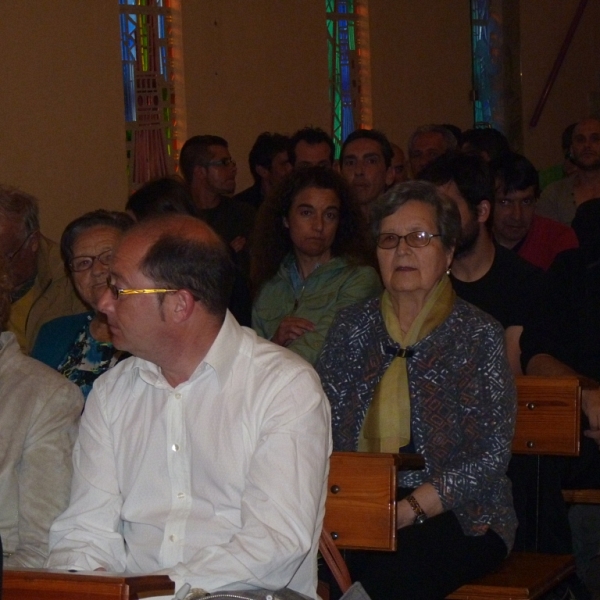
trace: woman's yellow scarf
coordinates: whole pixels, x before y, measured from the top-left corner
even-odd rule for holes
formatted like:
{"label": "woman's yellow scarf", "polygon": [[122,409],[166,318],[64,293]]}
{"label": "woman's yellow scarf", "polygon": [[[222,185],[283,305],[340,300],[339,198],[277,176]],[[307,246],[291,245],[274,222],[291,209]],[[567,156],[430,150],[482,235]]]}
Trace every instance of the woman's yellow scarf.
{"label": "woman's yellow scarf", "polygon": [[[411,423],[410,412],[410,400],[406,359],[396,356],[375,389],[374,398],[366,414],[359,440],[359,451],[370,452],[398,452],[399,448],[408,444],[410,440]],[[384,291],[381,302],[382,315],[388,333],[392,339],[404,348],[409,348],[431,333],[435,328],[445,321],[451,312],[455,301],[455,294],[448,276],[444,275],[433,290],[422,309],[415,319],[406,335],[403,334],[388,291]]]}

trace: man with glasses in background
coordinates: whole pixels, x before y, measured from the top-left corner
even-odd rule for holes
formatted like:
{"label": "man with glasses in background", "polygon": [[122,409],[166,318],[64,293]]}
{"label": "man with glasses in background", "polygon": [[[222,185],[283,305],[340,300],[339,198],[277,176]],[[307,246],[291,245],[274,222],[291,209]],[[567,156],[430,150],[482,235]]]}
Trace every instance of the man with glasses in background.
{"label": "man with glasses in background", "polygon": [[85,308],[77,297],[70,281],[65,273],[57,245],[43,236],[40,232],[38,202],[36,198],[16,188],[0,185],[0,251],[8,266],[13,288],[11,294],[11,311],[8,329],[14,332],[22,349],[27,353],[31,350],[40,327],[49,320],[62,316],[83,312]]}
{"label": "man with glasses in background", "polygon": [[315,371],[298,356],[259,337],[250,329],[240,327],[226,308],[233,283],[233,266],[223,242],[205,223],[192,217],[176,215],[141,223],[125,234],[112,257],[108,286],[98,305],[106,315],[115,347],[133,354],[96,380],[84,412],[74,454],[74,474],[70,507],[51,526],[49,568],[167,573],[179,588],[185,583],[207,590],[289,587],[312,598],[316,597],[318,541],[323,517],[331,439],[329,405]]}
{"label": "man with glasses in background", "polygon": [[197,135],[187,140],[181,150],[179,161],[182,176],[190,187],[192,195],[201,216],[225,241],[235,253],[235,261],[246,275],[249,275],[249,263],[248,240],[253,228],[256,211],[251,205],[232,198],[235,191],[237,170],[235,161],[230,154],[227,141],[221,137],[213,135]]}

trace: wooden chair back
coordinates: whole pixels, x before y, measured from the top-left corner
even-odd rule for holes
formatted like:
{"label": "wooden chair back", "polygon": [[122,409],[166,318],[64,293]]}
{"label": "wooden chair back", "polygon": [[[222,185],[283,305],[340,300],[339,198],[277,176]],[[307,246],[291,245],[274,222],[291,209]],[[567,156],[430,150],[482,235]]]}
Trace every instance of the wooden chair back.
{"label": "wooden chair back", "polygon": [[415,469],[423,468],[424,463],[422,457],[412,454],[378,454],[351,452],[334,452],[331,457],[324,527],[330,534],[338,548],[352,549],[385,550],[396,550],[396,479],[398,470]]}
{"label": "wooden chair back", "polygon": [[578,456],[580,449],[580,428],[581,388],[579,378],[570,376],[552,377],[523,376],[517,378],[517,389],[518,405],[516,425],[511,451],[516,454]]}
{"label": "wooden chair back", "polygon": [[[517,378],[518,409],[512,451],[517,454],[577,456],[579,452],[580,435],[581,386],[578,377],[546,377],[525,376]],[[513,552],[498,570],[464,586],[447,596],[447,600],[487,600],[491,599],[530,600],[538,599],[575,571],[574,557],[570,555],[549,555],[530,552]]]}

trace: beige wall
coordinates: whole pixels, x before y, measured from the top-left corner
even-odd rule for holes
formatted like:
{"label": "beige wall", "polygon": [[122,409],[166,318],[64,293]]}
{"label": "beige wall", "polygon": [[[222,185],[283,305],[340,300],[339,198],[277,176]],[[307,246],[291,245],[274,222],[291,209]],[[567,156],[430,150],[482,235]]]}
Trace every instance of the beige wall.
{"label": "beige wall", "polygon": [[46,234],[57,239],[68,221],[86,210],[101,207],[119,208],[124,205],[127,189],[124,158],[123,103],[120,64],[118,6],[116,0],[96,0],[92,2],[77,0],[15,0],[2,2],[0,10],[0,80],[2,84],[2,109],[0,113],[0,144],[3,150],[0,165],[0,181],[23,189],[40,198],[42,228]]}
{"label": "beige wall", "polygon": [[[472,127],[472,108],[469,96],[471,85],[470,0],[429,0],[425,2],[410,0],[370,0],[373,110],[373,124],[404,148],[411,131],[418,125],[431,122],[450,122],[464,128]],[[521,70],[524,152],[539,169],[561,162],[560,135],[568,124],[594,112],[600,113],[600,2],[589,2],[537,127],[529,128],[529,122],[580,0],[520,0]]]}
{"label": "beige wall", "polygon": [[596,111],[600,117],[598,97],[600,90],[600,2],[588,2],[585,12],[538,124],[534,129],[530,128],[529,123],[580,0],[521,0],[521,46],[524,152],[541,169],[561,162],[560,136],[566,126]]}
{"label": "beige wall", "polygon": [[328,77],[324,0],[281,1],[237,0],[183,0],[182,16],[188,136],[206,133],[221,135],[229,141],[231,153],[238,161],[238,192],[252,183],[247,164],[248,153],[258,134],[266,130],[291,134],[301,127],[311,124],[329,130]]}
{"label": "beige wall", "polygon": [[[0,181],[24,188],[41,198],[43,231],[57,239],[69,219],[96,207],[122,208],[126,197],[122,91],[117,0],[4,0],[0,9],[2,108],[0,115]],[[227,137],[240,166],[238,190],[249,184],[246,156],[257,134],[265,130],[289,133],[309,123],[329,129],[324,0],[183,0],[183,29],[185,91],[188,135],[211,132]],[[370,0],[373,110],[373,124],[403,146],[414,126],[428,122],[451,122],[465,128],[471,125],[469,0]],[[521,0],[521,54],[525,151],[539,168],[560,161],[559,137],[563,127],[598,107],[600,95],[600,2],[590,2],[538,127],[530,131],[527,124],[579,0]]]}
{"label": "beige wall", "polygon": [[472,110],[468,95],[471,88],[470,27],[469,0],[428,0],[422,3],[411,0],[369,0],[373,107],[373,125],[387,134],[390,139],[405,149],[410,133],[419,125],[430,123],[452,123],[462,128],[468,127],[472,121]]}

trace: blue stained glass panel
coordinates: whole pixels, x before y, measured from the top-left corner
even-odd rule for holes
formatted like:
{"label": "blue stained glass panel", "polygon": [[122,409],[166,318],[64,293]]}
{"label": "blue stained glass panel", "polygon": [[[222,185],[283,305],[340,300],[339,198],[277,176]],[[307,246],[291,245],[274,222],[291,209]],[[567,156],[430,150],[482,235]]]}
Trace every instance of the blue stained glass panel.
{"label": "blue stained glass panel", "polygon": [[[354,0],[326,0],[328,43],[329,71],[330,79],[330,99],[332,110],[332,136],[338,152],[344,140],[356,127],[357,120],[354,113],[353,96],[353,83],[352,54],[355,50],[355,27]],[[343,18],[346,14],[350,18]]]}

